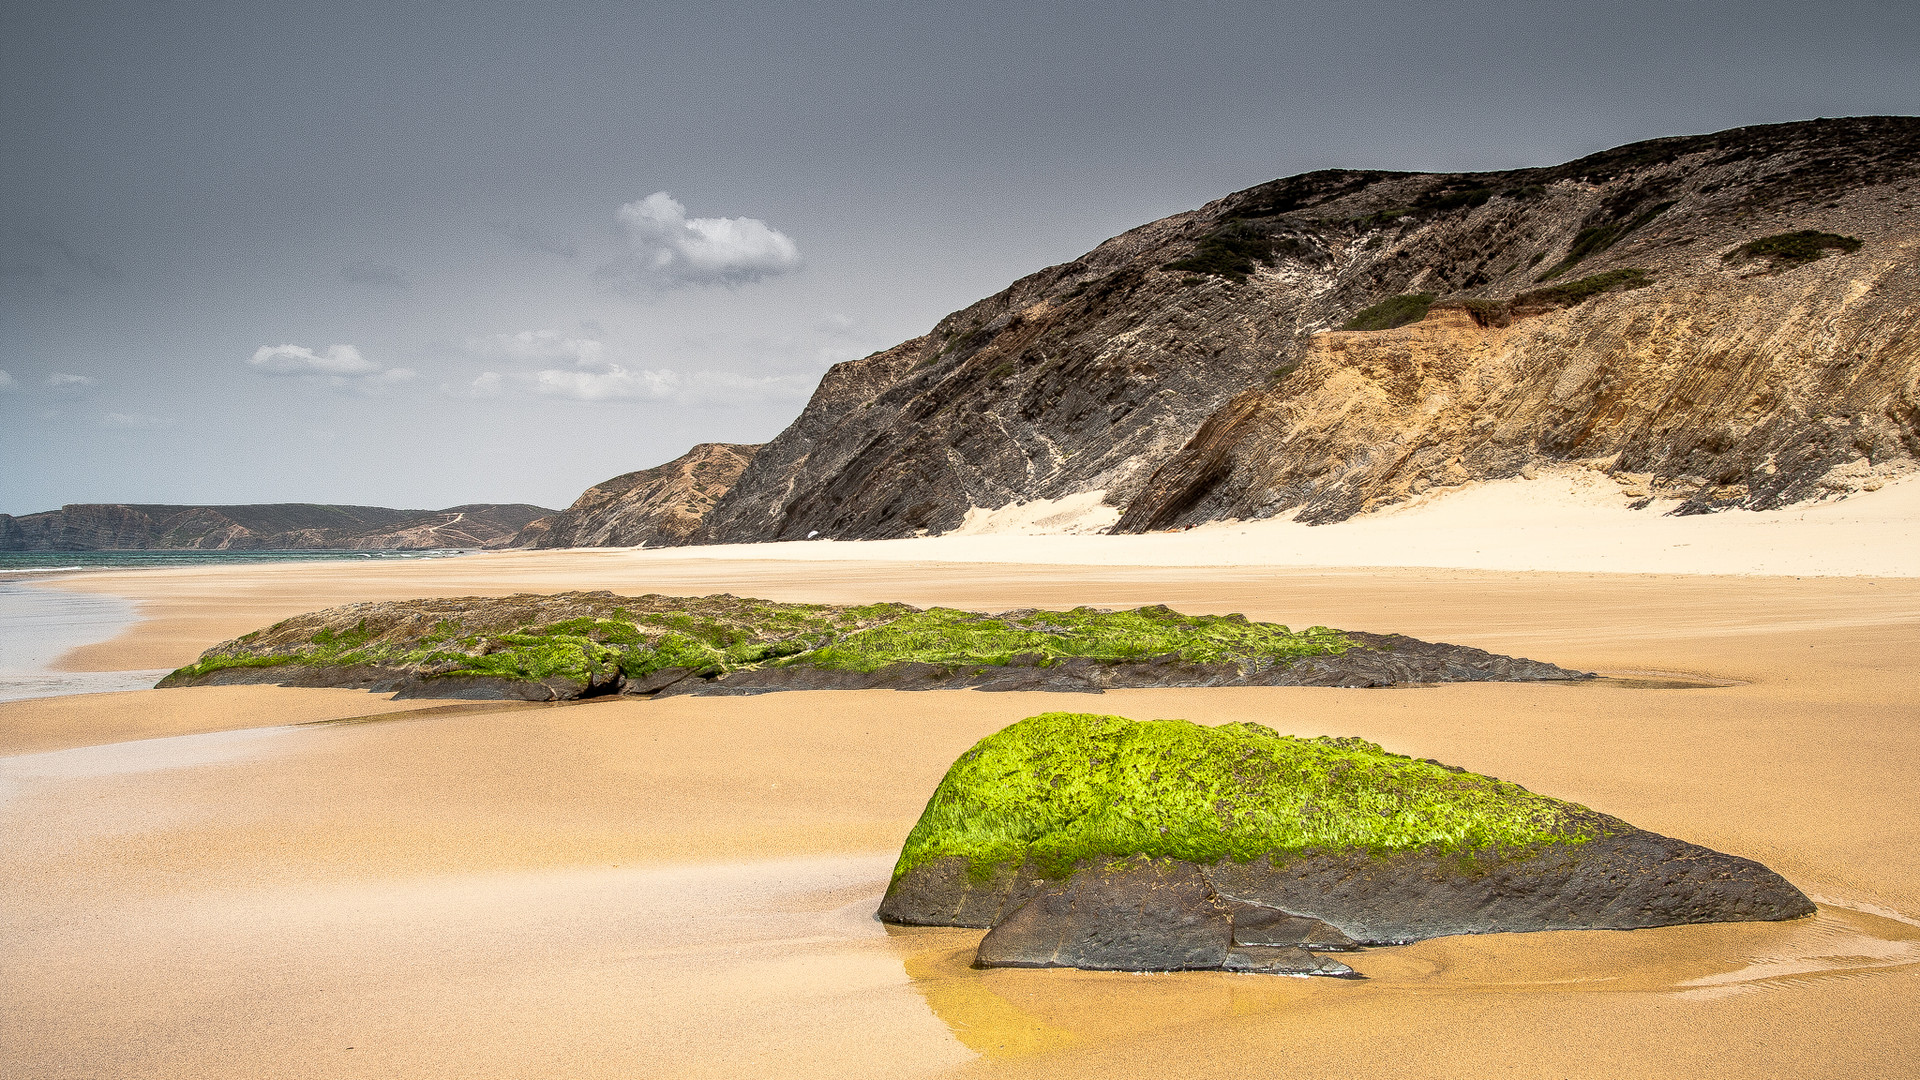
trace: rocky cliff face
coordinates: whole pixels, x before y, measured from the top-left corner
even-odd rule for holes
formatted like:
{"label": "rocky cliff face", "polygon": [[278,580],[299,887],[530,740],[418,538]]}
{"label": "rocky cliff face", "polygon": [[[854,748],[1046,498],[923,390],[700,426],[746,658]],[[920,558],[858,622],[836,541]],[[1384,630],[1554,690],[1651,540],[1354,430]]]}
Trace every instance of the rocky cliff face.
{"label": "rocky cliff face", "polygon": [[589,488],[567,510],[529,523],[509,546],[534,548],[672,546],[689,542],[719,498],[732,487],[760,448],[754,445],[708,443],[698,445],[683,456],[658,467],[624,474]]}
{"label": "rocky cliff face", "polygon": [[72,504],[59,510],[17,517],[0,514],[0,551],[53,551],[184,549],[213,550],[419,550],[502,546],[531,521],[554,511],[526,504],[471,504],[435,511],[311,504],[274,504],[219,506]]}
{"label": "rocky cliff face", "polygon": [[1920,119],[1877,117],[1778,125],[1636,144],[1551,168],[1462,175],[1325,171],[1279,180],[1131,231],[945,318],[926,336],[830,371],[798,421],[765,447],[708,516],[696,539],[709,542],[902,536],[953,529],[970,509],[1102,490],[1127,531],[1292,512],[1313,522],[1336,521],[1438,486],[1516,474],[1534,465],[1581,460],[1685,500],[1685,510],[1773,506],[1846,486],[1844,477],[1920,455]]}

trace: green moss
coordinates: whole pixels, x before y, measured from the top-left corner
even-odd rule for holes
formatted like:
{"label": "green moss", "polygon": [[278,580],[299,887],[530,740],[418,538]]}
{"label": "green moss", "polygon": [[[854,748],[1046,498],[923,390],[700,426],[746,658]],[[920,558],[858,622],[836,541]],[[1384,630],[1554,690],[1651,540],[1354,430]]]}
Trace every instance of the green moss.
{"label": "green moss", "polygon": [[329,628],[304,636],[294,629],[260,632],[218,647],[175,674],[187,679],[225,668],[287,665],[407,667],[428,677],[483,676],[530,680],[563,679],[604,683],[614,670],[634,679],[668,668],[684,668],[708,677],[777,663],[866,672],[904,661],[955,666],[999,666],[1015,658],[1043,665],[1074,656],[1114,662],[1173,654],[1186,661],[1258,666],[1344,651],[1353,644],[1341,634],[1318,626],[1298,633],[1276,624],[1250,622],[1241,616],[1187,616],[1159,607],[1107,613],[1088,608],[991,616],[942,608],[923,611],[899,603],[844,607],[722,598],[650,598],[597,615],[503,627],[488,618],[489,601],[476,602],[466,618],[451,616],[376,626],[363,618],[345,633]]}
{"label": "green moss", "polygon": [[1435,295],[1430,293],[1398,295],[1370,306],[1349,319],[1340,329],[1347,331],[1372,331],[1390,329],[1416,322],[1424,318],[1436,299]]}
{"label": "green moss", "polygon": [[976,874],[1031,859],[1044,874],[1061,875],[1080,860],[1141,854],[1206,863],[1271,856],[1279,861],[1311,851],[1363,850],[1376,855],[1419,850],[1447,853],[1523,848],[1550,842],[1581,843],[1588,835],[1575,820],[1585,809],[1502,781],[1394,754],[1361,739],[1296,738],[1250,722],[1210,728],[1179,720],[1138,721],[1092,714],[1048,713],[1021,721],[977,743],[953,764],[905,842],[894,876],[946,857],[965,857]]}
{"label": "green moss", "polygon": [[1863,242],[1856,238],[1811,230],[1803,230],[1764,237],[1744,244],[1723,256],[1723,261],[1742,262],[1765,258],[1777,269],[1788,268],[1823,258],[1831,251],[1851,253],[1863,247]]}
{"label": "green moss", "polygon": [[1251,622],[1239,616],[1185,616],[1160,606],[1112,613],[1083,607],[1067,611],[1039,611],[1012,617],[996,617],[943,608],[926,609],[860,632],[787,661],[819,667],[869,672],[897,662],[922,662],[953,666],[1004,666],[1016,656],[1041,666],[1073,656],[1117,663],[1173,654],[1188,662],[1266,663],[1345,651],[1352,643],[1337,632],[1319,626],[1295,633],[1283,625]]}

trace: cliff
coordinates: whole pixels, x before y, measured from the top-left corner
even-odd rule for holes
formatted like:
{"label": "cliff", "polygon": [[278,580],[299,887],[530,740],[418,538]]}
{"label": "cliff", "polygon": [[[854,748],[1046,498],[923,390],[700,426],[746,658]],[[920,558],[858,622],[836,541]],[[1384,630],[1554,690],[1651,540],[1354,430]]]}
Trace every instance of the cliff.
{"label": "cliff", "polygon": [[969,509],[1101,491],[1127,531],[1290,513],[1330,523],[1436,487],[1517,474],[1537,465],[1579,460],[1685,502],[1685,511],[1769,507],[1871,483],[1868,473],[1905,466],[1920,449],[1920,119],[1873,117],[1767,126],[1635,144],[1555,167],[1464,175],[1330,170],[1278,180],[1133,230],[941,320],[928,335],[831,370],[797,421],[761,450],[705,519],[696,542],[895,537],[954,529]]}
{"label": "cliff", "polygon": [[414,550],[502,546],[530,522],[553,511],[526,504],[469,504],[436,511],[297,503],[219,506],[188,506],[136,504],[71,504],[59,510],[21,516],[0,515],[0,551],[45,551],[185,549],[212,550]]}
{"label": "cliff", "polygon": [[670,546],[688,543],[718,499],[730,489],[760,447],[752,445],[701,443],[681,457],[655,468],[627,473],[589,488],[565,511],[530,522],[508,546],[537,548]]}

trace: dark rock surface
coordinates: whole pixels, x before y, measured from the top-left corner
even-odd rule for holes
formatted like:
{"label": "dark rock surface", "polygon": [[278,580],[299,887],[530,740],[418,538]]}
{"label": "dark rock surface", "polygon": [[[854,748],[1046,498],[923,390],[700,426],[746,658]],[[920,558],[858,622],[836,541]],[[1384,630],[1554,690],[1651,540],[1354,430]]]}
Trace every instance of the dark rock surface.
{"label": "dark rock surface", "polygon": [[991,927],[976,960],[981,966],[1066,966],[1106,970],[1223,969],[1350,976],[1351,968],[1311,953],[1406,943],[1445,935],[1585,929],[1630,929],[1705,922],[1785,920],[1810,915],[1815,907],[1799,890],[1760,863],[1664,837],[1595,813],[1595,837],[1580,844],[1553,844],[1527,852],[1371,855],[1363,851],[1311,855],[1274,865],[1267,859],[1209,865],[1140,856],[1079,866],[1063,880],[1047,881],[1030,867],[1000,867],[976,881],[962,859],[947,859],[916,869],[892,882],[878,915],[899,924]]}
{"label": "dark rock surface", "polygon": [[[1767,126],[1634,144],[1554,167],[1494,173],[1430,174],[1329,170],[1275,181],[1133,230],[943,319],[928,335],[829,371],[799,419],[765,447],[706,518],[699,542],[902,537],[956,528],[968,510],[1102,490],[1128,532],[1293,512],[1307,522],[1332,522],[1427,491],[1561,463],[1583,463],[1699,509],[1771,507],[1873,481],[1832,470],[1907,464],[1920,447],[1920,118],[1864,117]],[[1788,269],[1723,257],[1754,239],[1806,228],[1858,237],[1863,247]],[[1427,322],[1369,332],[1337,331],[1362,309],[1404,293],[1440,300]],[[1639,269],[1645,286],[1541,296],[1586,276]],[[1253,255],[1217,259],[1230,241]]]}
{"label": "dark rock surface", "polygon": [[1107,689],[1162,687],[1279,686],[1331,686],[1360,688],[1467,681],[1579,681],[1593,676],[1542,662],[1503,656],[1470,647],[1420,641],[1407,636],[1344,632],[1362,645],[1336,655],[1304,657],[1245,673],[1234,665],[1186,662],[1173,655],[1135,663],[1112,663],[1072,658],[1041,667],[1018,655],[1006,666],[958,668],[923,663],[895,664],[870,672],[821,669],[798,665],[732,673],[711,679],[690,677],[653,690],[636,687],[628,692],[679,695],[745,695],[801,689],[853,689],[1027,691],[1098,693]]}
{"label": "dark rock surface", "polygon": [[436,511],[316,504],[276,504],[209,506],[109,504],[71,504],[59,510],[16,517],[0,514],[0,551],[187,550],[419,550],[502,547],[531,522],[554,511],[526,504],[470,504]]}
{"label": "dark rock surface", "polygon": [[703,443],[677,459],[654,468],[623,474],[589,488],[567,510],[529,523],[507,546],[538,548],[672,546],[688,543],[700,528],[709,510],[734,484],[760,447],[755,445]]}
{"label": "dark rock surface", "polygon": [[1273,974],[1355,976],[1351,967],[1308,950],[1353,947],[1337,930],[1319,922],[1252,905],[1224,901],[1200,868],[1190,863],[1136,858],[1076,873],[1013,906],[991,929],[978,948],[976,963],[983,967],[1056,967],[1134,971],[1225,970]]}

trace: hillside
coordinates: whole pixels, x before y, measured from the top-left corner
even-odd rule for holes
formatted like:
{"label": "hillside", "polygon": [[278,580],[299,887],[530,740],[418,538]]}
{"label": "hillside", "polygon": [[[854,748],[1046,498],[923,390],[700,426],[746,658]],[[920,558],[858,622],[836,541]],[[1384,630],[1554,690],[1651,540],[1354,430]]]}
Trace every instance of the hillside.
{"label": "hillside", "polygon": [[122,504],[71,504],[58,510],[16,517],[0,513],[0,551],[49,551],[188,549],[207,550],[416,550],[502,546],[530,522],[554,511],[525,504],[469,504],[436,511],[296,503],[217,506]]}
{"label": "hillside", "polygon": [[1338,521],[1418,493],[1577,460],[1649,493],[1684,499],[1683,512],[1770,507],[1867,485],[1912,463],[1920,438],[1920,119],[1876,117],[1777,125],[1635,144],[1554,167],[1466,175],[1329,170],[1278,180],[1133,230],[945,318],[925,336],[830,370],[796,422],[761,449],[705,520],[698,542],[897,537],[955,529],[970,509],[1095,492],[1122,512],[1116,531],[1159,529],[1228,517]]}
{"label": "hillside", "polygon": [[655,468],[626,473],[589,488],[567,510],[529,523],[507,546],[539,548],[669,546],[689,543],[718,499],[730,489],[760,447],[751,445],[700,443],[683,456]]}

